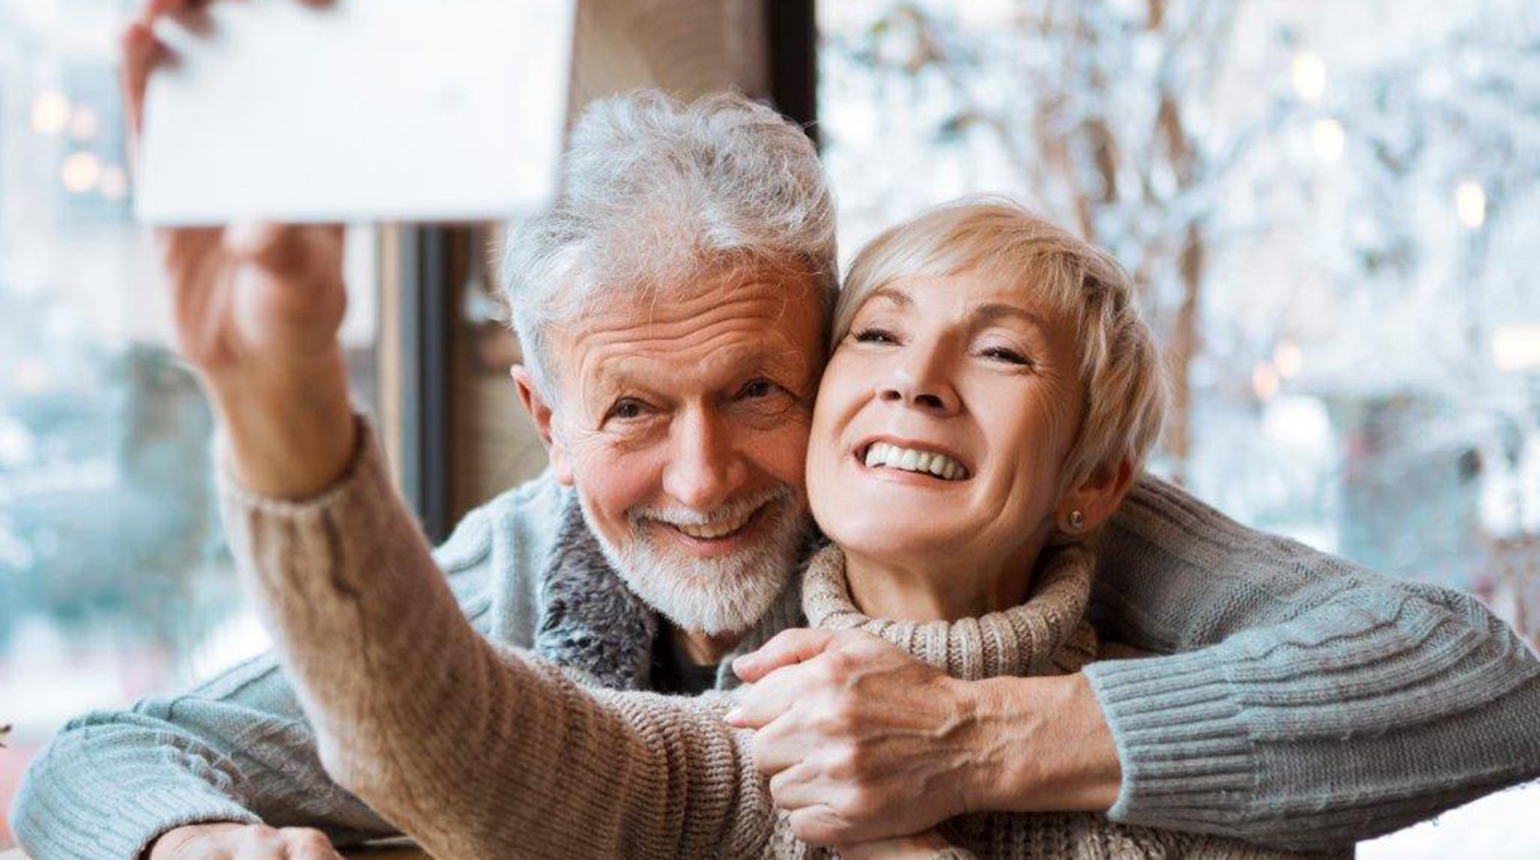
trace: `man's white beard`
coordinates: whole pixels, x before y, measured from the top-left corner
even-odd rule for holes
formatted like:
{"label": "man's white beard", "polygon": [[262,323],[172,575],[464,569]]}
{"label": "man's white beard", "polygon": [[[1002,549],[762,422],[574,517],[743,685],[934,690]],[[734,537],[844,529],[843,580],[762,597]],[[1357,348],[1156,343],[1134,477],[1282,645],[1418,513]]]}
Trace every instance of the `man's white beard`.
{"label": "man's white beard", "polygon": [[[704,515],[676,511],[640,510],[627,511],[631,533],[621,546],[615,546],[596,528],[585,499],[581,508],[589,528],[609,562],[635,594],[683,630],[708,635],[746,632],[771,608],[795,567],[808,525],[807,511],[790,487],[782,486]],[[766,508],[758,516],[768,519],[753,526],[763,530],[761,541],[733,555],[716,558],[699,558],[662,549],[650,530],[667,526],[645,522],[652,519],[679,524],[701,524],[734,519],[734,514],[762,505]]]}

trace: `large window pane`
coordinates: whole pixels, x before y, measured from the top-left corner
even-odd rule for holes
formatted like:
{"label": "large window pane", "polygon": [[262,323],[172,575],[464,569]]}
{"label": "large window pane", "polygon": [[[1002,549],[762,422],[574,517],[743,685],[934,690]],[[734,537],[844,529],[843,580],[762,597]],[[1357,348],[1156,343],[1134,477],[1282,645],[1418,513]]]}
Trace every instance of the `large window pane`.
{"label": "large window pane", "polygon": [[[1356,2],[1071,0],[988,0],[966,3],[856,0],[821,4],[820,125],[840,209],[845,259],[880,229],[926,206],[970,192],[1008,194],[1113,251],[1131,272],[1178,383],[1175,406],[1155,468],[1240,519],[1400,575],[1473,590],[1532,638],[1540,628],[1540,280],[1533,234],[1540,217],[1540,54],[1540,9],[1525,0]],[[1480,843],[1483,857],[1534,856],[1540,845],[1502,820],[1503,799],[1468,814],[1367,848],[1362,856],[1455,856]]]}

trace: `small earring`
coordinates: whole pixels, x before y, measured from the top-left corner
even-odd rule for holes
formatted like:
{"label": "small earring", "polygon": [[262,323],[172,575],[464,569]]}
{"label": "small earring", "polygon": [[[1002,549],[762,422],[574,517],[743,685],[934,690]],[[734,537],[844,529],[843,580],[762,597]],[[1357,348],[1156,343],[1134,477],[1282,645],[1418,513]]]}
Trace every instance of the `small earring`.
{"label": "small earring", "polygon": [[1069,519],[1069,525],[1071,530],[1078,530],[1084,526],[1084,517],[1081,511],[1076,510],[1071,512]]}

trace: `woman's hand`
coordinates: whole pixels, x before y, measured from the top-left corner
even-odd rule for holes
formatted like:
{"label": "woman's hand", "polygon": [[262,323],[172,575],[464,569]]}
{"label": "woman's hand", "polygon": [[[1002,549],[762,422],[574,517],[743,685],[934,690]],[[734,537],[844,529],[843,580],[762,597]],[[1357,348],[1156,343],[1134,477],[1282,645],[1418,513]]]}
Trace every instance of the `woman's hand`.
{"label": "woman's hand", "polygon": [[[342,350],[337,338],[346,303],[342,274],[342,228],[336,224],[299,226],[260,224],[235,227],[186,227],[157,229],[155,236],[172,301],[177,349],[199,372],[230,438],[234,469],[242,483],[259,494],[299,498],[316,492],[335,480],[351,457],[355,434]],[[204,4],[183,0],[151,0],[121,38],[121,80],[132,151],[137,152],[148,76],[170,53],[150,29],[156,18]]]}
{"label": "woman's hand", "polygon": [[976,764],[984,758],[967,686],[879,638],[861,631],[793,630],[781,632],[756,652],[736,659],[732,668],[753,685],[740,694],[738,707],[725,718],[732,726],[755,730],[752,749],[756,768],[769,778],[774,804],[789,813],[789,823],[797,837],[815,845],[844,845],[923,831],[955,815],[984,808],[977,802]]}
{"label": "woman's hand", "polygon": [[775,805],[787,811],[796,836],[816,845],[841,845],[920,831],[966,811],[1105,811],[1116,801],[1121,781],[1120,762],[1100,707],[1083,674],[961,681],[864,632],[799,629],[781,632],[756,652],[736,659],[733,670],[749,685],[726,720],[735,727],[754,730],[753,751],[756,768],[768,776]]}

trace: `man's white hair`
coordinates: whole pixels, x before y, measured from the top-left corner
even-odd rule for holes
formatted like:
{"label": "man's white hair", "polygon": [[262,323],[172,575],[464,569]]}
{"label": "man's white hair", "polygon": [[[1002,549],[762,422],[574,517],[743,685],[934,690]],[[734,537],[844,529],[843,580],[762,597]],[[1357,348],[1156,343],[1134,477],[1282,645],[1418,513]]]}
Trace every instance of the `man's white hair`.
{"label": "man's white hair", "polygon": [[801,130],[770,108],[735,94],[709,95],[686,105],[658,91],[642,90],[593,102],[572,129],[564,166],[562,190],[552,210],[510,228],[502,270],[503,292],[524,351],[524,362],[544,398],[554,403],[549,335],[553,327],[578,318],[618,291],[661,293],[698,283],[704,277],[744,269],[783,275],[800,285],[812,284],[823,297],[827,319],[838,292],[834,207],[813,144]]}

